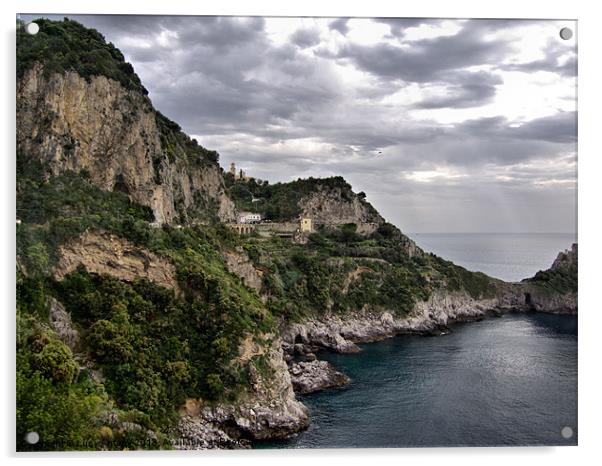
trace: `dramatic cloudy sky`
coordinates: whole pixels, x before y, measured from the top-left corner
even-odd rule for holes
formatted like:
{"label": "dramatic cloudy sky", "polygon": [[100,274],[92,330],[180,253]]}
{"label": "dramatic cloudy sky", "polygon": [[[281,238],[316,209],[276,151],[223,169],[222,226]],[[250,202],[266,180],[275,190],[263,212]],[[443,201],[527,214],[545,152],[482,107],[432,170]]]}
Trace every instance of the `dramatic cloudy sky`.
{"label": "dramatic cloudy sky", "polygon": [[156,107],[178,123],[204,146],[219,151],[224,168],[234,161],[251,175],[274,182],[312,176],[343,175],[357,191],[363,191],[386,218],[407,232],[574,232],[576,209],[576,41],[559,39],[560,27],[577,25],[564,21],[382,19],[160,17],[71,16],[86,25],[95,27],[124,52],[139,74]]}

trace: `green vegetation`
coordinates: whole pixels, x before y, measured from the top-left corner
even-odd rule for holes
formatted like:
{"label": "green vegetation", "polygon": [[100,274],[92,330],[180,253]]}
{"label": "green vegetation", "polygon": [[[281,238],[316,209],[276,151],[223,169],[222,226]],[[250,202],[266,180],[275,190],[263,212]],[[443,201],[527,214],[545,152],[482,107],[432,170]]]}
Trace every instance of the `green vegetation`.
{"label": "green vegetation", "polygon": [[130,63],[126,62],[122,53],[111,43],[107,43],[101,33],[93,29],[87,28],[75,21],[66,18],[62,21],[53,21],[45,19],[38,19],[34,21],[41,27],[39,31],[34,37],[25,31],[22,23],[18,23],[17,34],[17,78],[21,77],[36,62],[42,63],[46,74],[74,71],[88,79],[94,76],[102,75],[120,82],[125,88],[148,94]]}
{"label": "green vegetation", "polygon": [[106,377],[105,386],[107,391],[117,402],[119,406],[144,412],[155,422],[162,424],[172,421],[178,407],[189,397],[217,400],[236,397],[236,390],[246,385],[246,369],[230,362],[237,356],[239,342],[245,333],[254,331],[258,327],[268,331],[268,322],[262,322],[261,311],[257,308],[249,310],[238,295],[230,295],[217,278],[204,280],[194,292],[184,297],[176,297],[174,292],[142,280],[127,284],[110,277],[90,274],[81,269],[70,274],[61,282],[55,285],[56,295],[71,313],[75,322],[83,329],[84,346]]}
{"label": "green vegetation", "polygon": [[524,280],[524,282],[531,283],[552,292],[565,293],[572,292],[577,294],[578,288],[578,272],[576,263],[571,263],[573,264],[565,265],[544,271],[537,272],[534,277]]}
{"label": "green vegetation", "polygon": [[[219,249],[237,244],[238,237],[224,225],[200,228],[150,227],[152,216],[149,209],[130,202],[125,193],[101,191],[84,178],[70,172],[46,181],[35,176],[44,171],[33,165],[19,167],[18,192],[18,210],[23,221],[17,228],[18,271],[17,275],[19,386],[19,432],[21,449],[32,449],[21,441],[26,432],[34,430],[46,440],[35,449],[126,448],[156,448],[162,445],[162,436],[177,419],[177,409],[188,396],[210,400],[231,400],[248,387],[248,366],[235,363],[240,341],[247,335],[274,331],[274,320],[256,294],[247,289],[238,278],[227,271]],[[58,247],[88,229],[101,229],[117,234],[166,258],[175,264],[182,292],[178,293],[142,280],[127,284],[110,277],[91,274],[81,268],[69,274],[60,282],[53,280],[51,269],[58,259]],[[77,357],[49,328],[49,303],[51,296],[65,305],[82,337]],[[109,427],[101,420],[112,413],[120,419],[136,418],[136,423],[153,432],[157,440],[149,443],[148,435],[115,433],[109,446],[104,444],[98,429]],[[82,363],[102,372],[104,383],[93,382],[87,372],[80,369]],[[52,422],[73,416],[65,432]],[[31,399],[32,392],[42,399]]]}
{"label": "green vegetation", "polygon": [[[116,406],[106,392],[103,385],[92,379],[90,370],[82,366],[81,356],[75,357],[72,351],[48,325],[47,309],[50,290],[37,279],[29,278],[17,273],[17,363],[16,384],[17,406],[17,447],[18,451],[119,449],[170,447],[163,435],[153,433],[149,439],[145,431],[157,428],[146,416],[135,410],[123,410]],[[127,421],[136,422],[141,430],[133,433],[121,428],[114,431],[110,428]],[[29,444],[25,439],[27,432],[37,432],[41,438],[38,444]],[[39,295],[40,299],[30,300],[33,290]],[[107,432],[111,432],[111,438],[107,439]]]}
{"label": "green vegetation", "polygon": [[23,264],[29,272],[43,273],[56,258],[56,251],[58,246],[78,236],[88,229],[93,228],[109,230],[138,244],[145,244],[150,240],[151,228],[148,223],[154,219],[150,208],[132,203],[126,194],[117,191],[113,192],[103,191],[92,185],[84,176],[73,173],[65,173],[46,182],[42,174],[44,170],[41,164],[34,162],[25,162],[23,157],[17,156],[17,216],[24,223],[18,227],[17,255],[23,260]]}
{"label": "green vegetation", "polygon": [[207,149],[199,145],[197,139],[192,139],[184,133],[179,125],[166,117],[157,110],[155,114],[156,123],[160,133],[162,147],[167,156],[169,161],[173,163],[176,159],[185,160],[191,164],[195,164],[200,166],[213,165],[217,164],[219,160],[219,154],[215,151]]}
{"label": "green vegetation", "polygon": [[[102,407],[103,399],[97,392],[95,387],[87,381],[71,385],[65,382],[55,382],[33,368],[30,362],[31,356],[25,349],[17,353],[17,447],[18,451],[45,450],[72,450],[99,449],[101,445],[101,437],[98,430],[98,415]],[[32,446],[24,440],[27,432],[36,432],[40,434],[40,443]]]}
{"label": "green vegetation", "polygon": [[495,290],[493,286],[494,279],[481,272],[473,272],[455,264],[453,262],[445,260],[433,254],[429,254],[429,261],[434,269],[444,278],[444,283],[440,284],[451,291],[465,291],[472,297],[476,299],[493,297]]}
{"label": "green vegetation", "polygon": [[446,288],[452,291],[465,291],[475,298],[487,297],[492,291],[492,280],[484,274],[471,272],[430,254],[426,254],[409,257],[406,251],[408,239],[397,230],[385,224],[369,237],[358,235],[354,224],[345,225],[338,231],[311,234],[307,245],[291,245],[289,241],[278,238],[267,239],[257,236],[247,238],[244,249],[257,268],[264,271],[263,293],[268,296],[268,307],[274,315],[287,320],[300,320],[308,315],[315,316],[328,312],[343,313],[358,311],[365,307],[391,311],[401,316],[410,311],[417,300],[427,300],[432,291],[439,288]]}

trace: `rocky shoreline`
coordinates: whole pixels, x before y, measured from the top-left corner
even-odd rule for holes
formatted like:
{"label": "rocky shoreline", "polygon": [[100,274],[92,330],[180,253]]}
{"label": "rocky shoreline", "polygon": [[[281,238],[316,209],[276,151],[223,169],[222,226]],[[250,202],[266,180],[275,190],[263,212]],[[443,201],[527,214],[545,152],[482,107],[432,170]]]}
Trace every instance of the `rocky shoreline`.
{"label": "rocky shoreline", "polygon": [[[252,373],[252,390],[234,404],[204,405],[202,400],[189,400],[182,409],[177,438],[173,443],[175,449],[251,448],[254,441],[285,439],[307,428],[310,422],[308,409],[295,397],[327,389],[344,387],[351,379],[326,361],[319,360],[314,353],[325,350],[343,353],[360,352],[359,344],[377,341],[405,334],[440,336],[451,331],[450,326],[455,323],[480,320],[515,312],[542,312],[560,314],[577,314],[577,293],[573,291],[560,292],[539,285],[531,279],[518,283],[496,281],[490,297],[475,299],[464,291],[439,290],[432,293],[428,300],[417,302],[407,314],[401,315],[389,311],[365,308],[356,312],[343,315],[331,313],[295,323],[282,323],[266,354],[271,373],[267,375]],[[571,250],[560,253],[549,272],[577,265],[577,250],[575,244]],[[254,354],[254,350],[247,348],[242,353]]]}
{"label": "rocky shoreline", "polygon": [[[287,438],[307,428],[310,423],[308,409],[294,396],[313,393],[326,389],[344,387],[351,379],[326,361],[319,360],[314,353],[323,350],[345,353],[360,352],[358,344],[378,341],[400,335],[413,335],[435,336],[449,333],[451,325],[462,322],[475,321],[514,312],[539,312],[531,306],[525,304],[522,285],[512,285],[496,298],[476,300],[465,293],[434,293],[428,301],[418,303],[409,315],[401,317],[396,316],[390,312],[371,312],[367,310],[345,316],[333,315],[309,319],[302,323],[289,324],[281,329],[280,339],[275,340],[274,349],[270,358],[277,395],[273,390],[265,390],[266,381],[258,380],[254,385],[256,394],[245,403],[234,406],[201,407],[191,401],[182,414],[174,449],[251,448],[254,441]],[[554,303],[562,305],[559,309],[549,309],[543,312],[572,314],[573,295],[567,295],[566,302],[556,297]]]}

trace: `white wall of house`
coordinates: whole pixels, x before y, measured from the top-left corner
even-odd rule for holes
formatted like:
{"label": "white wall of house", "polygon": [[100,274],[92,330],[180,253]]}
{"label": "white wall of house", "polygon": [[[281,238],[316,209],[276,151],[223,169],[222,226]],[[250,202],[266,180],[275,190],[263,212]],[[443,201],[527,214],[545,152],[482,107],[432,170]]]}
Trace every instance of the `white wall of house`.
{"label": "white wall of house", "polygon": [[244,212],[243,212],[239,214],[239,223],[256,223],[261,222],[261,215],[256,213]]}

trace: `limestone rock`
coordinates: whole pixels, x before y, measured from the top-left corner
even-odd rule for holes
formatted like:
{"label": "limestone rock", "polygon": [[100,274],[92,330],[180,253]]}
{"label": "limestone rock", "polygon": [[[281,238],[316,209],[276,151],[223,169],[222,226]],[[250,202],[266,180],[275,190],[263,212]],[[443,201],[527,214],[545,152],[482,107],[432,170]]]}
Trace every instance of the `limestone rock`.
{"label": "limestone rock", "polygon": [[225,260],[228,270],[241,278],[246,286],[260,293],[262,286],[263,272],[255,268],[250,260],[244,251],[240,250],[241,251],[227,251],[224,255]]}
{"label": "limestone rock", "polygon": [[[274,338],[270,345],[259,345],[266,353],[270,374],[261,374],[250,365],[252,390],[242,394],[234,404],[210,404],[203,401],[189,399],[181,411],[183,420],[180,424],[180,433],[185,439],[193,435],[188,433],[191,429],[195,432],[205,431],[211,444],[218,435],[218,444],[223,441],[247,439],[256,440],[286,438],[306,428],[309,424],[309,414],[307,408],[295,398],[290,376],[283,355],[280,339]],[[252,358],[248,350],[240,350],[245,354]],[[215,432],[220,430],[226,437]],[[204,444],[203,448],[213,448]]]}
{"label": "limestone rock", "polygon": [[80,340],[79,333],[73,326],[70,313],[65,310],[63,305],[55,299],[51,297],[49,304],[49,321],[52,328],[58,335],[61,340],[74,352],[76,351]]}
{"label": "limestone rock", "polygon": [[137,278],[144,278],[157,284],[172,289],[178,289],[175,268],[171,262],[153,253],[111,233],[100,231],[87,231],[84,235],[59,247],[59,260],[54,272],[56,278],[61,279],[80,265],[84,265],[89,272],[110,275],[118,279],[131,282]]}
{"label": "limestone rock", "polygon": [[30,157],[49,164],[51,175],[57,175],[66,171],[86,171],[95,185],[104,190],[118,190],[126,192],[132,200],[152,208],[156,223],[170,223],[183,216],[192,223],[218,218],[223,221],[235,220],[234,205],[225,192],[222,170],[216,162],[208,160],[190,161],[183,157],[176,157],[163,146],[157,120],[157,114],[148,98],[138,92],[125,89],[120,83],[102,76],[94,76],[87,80],[75,72],[47,74],[42,65],[38,64],[27,71],[17,84],[17,149],[20,157]]}
{"label": "limestone rock", "polygon": [[330,388],[341,387],[349,383],[349,377],[335,369],[329,362],[325,361],[313,360],[314,361],[301,362],[293,365],[290,370],[294,391],[300,394],[307,394]]}
{"label": "limestone rock", "polygon": [[577,265],[578,259],[578,246],[575,242],[571,247],[571,248],[565,251],[559,253],[557,257],[553,263],[551,267],[552,270],[560,268],[567,267],[574,265]]}
{"label": "limestone rock", "polygon": [[241,439],[233,438],[218,425],[202,417],[194,417],[186,415],[181,418],[177,427],[179,435],[171,440],[174,449],[181,450],[229,449],[237,449],[250,448],[249,442]]}
{"label": "limestone rock", "polygon": [[327,186],[318,184],[315,191],[301,199],[299,205],[302,211],[301,216],[313,219],[314,225],[321,225],[327,227],[339,227],[344,224],[355,223],[359,234],[369,234],[375,231],[384,220],[373,207],[351,191],[351,189],[343,186]]}

